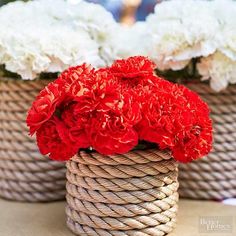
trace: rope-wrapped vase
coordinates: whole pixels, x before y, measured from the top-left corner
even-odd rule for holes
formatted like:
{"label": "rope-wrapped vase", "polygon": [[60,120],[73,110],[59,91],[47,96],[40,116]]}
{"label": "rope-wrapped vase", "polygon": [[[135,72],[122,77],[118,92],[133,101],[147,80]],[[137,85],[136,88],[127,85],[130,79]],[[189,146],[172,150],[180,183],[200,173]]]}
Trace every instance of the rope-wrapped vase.
{"label": "rope-wrapped vase", "polygon": [[66,169],[64,164],[52,161],[40,154],[33,138],[29,137],[27,128],[25,122],[27,111],[40,90],[44,88],[49,82],[48,80],[23,81],[21,80],[0,78],[0,197],[12,200],[34,202],[59,200],[65,198],[65,175]]}
{"label": "rope-wrapped vase", "polygon": [[202,159],[186,165],[180,165],[180,175],[179,173],[180,189],[179,193],[181,197],[196,199],[216,200],[220,200],[228,198],[236,198],[236,86],[230,86],[224,91],[217,93],[212,90],[208,84],[197,83],[199,84],[186,84],[190,89],[197,92],[201,97],[201,98],[207,102],[211,110],[211,117],[213,121],[214,133],[214,144],[212,153]]}
{"label": "rope-wrapped vase", "polygon": [[100,236],[137,236],[158,236],[165,235],[172,231],[176,223],[176,218],[178,198],[177,164],[173,158],[168,153],[152,149],[147,150],[141,150],[131,151],[123,155],[118,155],[104,156],[95,152],[80,151],[78,155],[74,156],[67,164],[67,205],[66,210],[68,227],[77,235]]}

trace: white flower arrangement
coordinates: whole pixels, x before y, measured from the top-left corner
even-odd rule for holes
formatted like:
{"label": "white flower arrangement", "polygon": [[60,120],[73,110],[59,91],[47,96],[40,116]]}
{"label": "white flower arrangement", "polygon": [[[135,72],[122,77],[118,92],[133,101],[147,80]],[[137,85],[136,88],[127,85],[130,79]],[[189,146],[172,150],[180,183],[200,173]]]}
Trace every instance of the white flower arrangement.
{"label": "white flower arrangement", "polygon": [[217,51],[217,52],[207,57],[202,57],[199,64],[197,66],[199,72],[202,77],[203,80],[210,80],[210,84],[213,90],[218,91],[222,90],[222,89],[227,87],[229,83],[234,84],[236,83],[236,60],[233,60],[229,57],[222,53]]}
{"label": "white flower arrangement", "polygon": [[4,65],[7,71],[19,74],[22,79],[34,79],[41,73],[60,72],[68,67],[86,62],[98,67],[111,63],[116,57],[114,47],[110,38],[114,37],[113,30],[118,26],[111,14],[102,7],[96,4],[89,3],[82,1],[72,1],[57,0],[56,3],[52,0],[37,0],[26,3],[22,2],[16,2],[8,4],[0,9],[0,65]]}
{"label": "white flower arrangement", "polygon": [[147,57],[148,51],[148,40],[146,39],[147,33],[146,28],[146,24],[143,22],[139,22],[131,26],[122,25],[121,24],[117,30],[116,38],[114,43],[116,51],[116,54],[118,58],[127,58],[131,56],[142,55],[146,55]]}
{"label": "white flower arrangement", "polygon": [[[236,2],[232,0],[215,0],[211,1],[201,0],[175,0],[171,1],[165,1],[156,5],[155,12],[147,17],[144,28],[146,36],[142,38],[144,46],[136,38],[140,35],[137,31],[136,36],[130,35],[130,44],[135,45],[139,44],[139,48],[143,47],[144,55],[148,56],[157,63],[157,69],[164,71],[170,70],[177,71],[183,70],[193,62],[193,59],[198,62],[197,68],[200,75],[204,80],[209,79],[211,87],[215,90],[219,91],[227,87],[228,83],[236,83],[236,72],[235,68],[236,58]],[[135,54],[138,50],[135,48],[130,54]]]}

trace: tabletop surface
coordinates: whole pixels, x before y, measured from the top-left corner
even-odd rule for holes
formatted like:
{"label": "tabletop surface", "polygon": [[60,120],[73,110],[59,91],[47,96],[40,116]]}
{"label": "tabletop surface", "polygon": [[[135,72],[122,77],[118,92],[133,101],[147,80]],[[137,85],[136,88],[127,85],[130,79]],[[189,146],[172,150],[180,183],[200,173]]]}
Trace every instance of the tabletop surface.
{"label": "tabletop surface", "polygon": [[[65,202],[60,202],[40,204],[19,203],[0,200],[0,236],[74,236],[67,228],[65,222],[65,214],[64,212]],[[236,206],[223,205],[223,204],[215,202],[199,201],[181,200],[179,204],[178,225],[176,229],[168,236],[236,236]],[[209,219],[218,229],[217,232],[213,233],[209,231],[202,233],[201,230],[206,230],[200,224],[207,222],[209,223]],[[223,228],[228,226],[232,228]],[[218,227],[224,227],[220,229],[220,231]],[[224,231],[225,229],[230,231]]]}

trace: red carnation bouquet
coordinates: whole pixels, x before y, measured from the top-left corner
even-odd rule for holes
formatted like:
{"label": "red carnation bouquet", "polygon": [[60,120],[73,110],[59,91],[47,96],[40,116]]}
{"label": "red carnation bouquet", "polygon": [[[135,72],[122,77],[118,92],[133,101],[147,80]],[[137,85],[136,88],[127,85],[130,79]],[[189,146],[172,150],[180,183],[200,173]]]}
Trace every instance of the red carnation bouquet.
{"label": "red carnation bouquet", "polygon": [[117,60],[110,67],[98,69],[93,68],[86,64],[70,68],[61,74],[58,79],[48,85],[37,97],[28,113],[27,121],[31,135],[36,134],[38,146],[42,154],[49,154],[50,158],[61,161],[68,160],[81,149],[94,150],[104,155],[117,154],[122,154],[139,147],[139,144],[154,145],[161,150],[165,149],[170,150],[174,158],[181,162],[188,162],[208,154],[212,146],[212,123],[209,117],[209,108],[200,98],[197,94],[178,84],[174,84],[156,76],[154,72],[155,64],[146,57],[137,56],[122,60]]}

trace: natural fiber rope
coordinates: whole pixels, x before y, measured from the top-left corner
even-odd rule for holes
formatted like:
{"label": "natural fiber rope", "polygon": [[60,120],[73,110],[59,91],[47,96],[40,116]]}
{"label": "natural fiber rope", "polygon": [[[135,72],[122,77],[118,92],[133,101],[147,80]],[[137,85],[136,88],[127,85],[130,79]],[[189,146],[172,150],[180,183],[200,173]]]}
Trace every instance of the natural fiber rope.
{"label": "natural fiber rope", "polygon": [[[206,162],[209,163],[208,159],[214,162],[218,162],[232,160],[236,160],[236,151],[220,152],[218,150],[217,154],[216,152],[210,152],[212,153],[208,154],[208,158],[202,158],[201,160],[202,162]],[[183,168],[182,166],[184,165],[182,165],[181,168]]]}
{"label": "natural fiber rope", "polygon": [[43,193],[44,191],[48,192],[56,190],[61,190],[64,188],[65,184],[65,180],[63,179],[61,180],[57,180],[49,182],[18,182],[20,181],[16,182],[11,180],[0,180],[0,182],[2,189],[10,191],[13,189],[18,192],[29,192],[27,193],[41,192]]}
{"label": "natural fiber rope", "polygon": [[211,186],[211,189],[218,191],[223,191],[228,189],[230,190],[233,186],[234,190],[236,188],[236,184],[235,181],[231,180],[218,180],[217,182],[214,180],[208,180],[207,183],[203,180],[204,181],[198,181],[197,183],[193,180],[186,180],[186,181],[182,183],[182,187],[186,187],[190,186],[191,189],[204,190],[208,190],[208,187]]}
{"label": "natural fiber rope", "polygon": [[22,133],[22,134],[23,135],[19,136],[19,132],[13,131],[12,132],[7,130],[0,130],[0,139],[5,140],[9,142],[15,141],[15,140],[19,142],[20,144],[20,142],[25,143],[23,142],[27,141],[25,142],[30,141],[33,139],[26,133]]}
{"label": "natural fiber rope", "polygon": [[26,114],[32,102],[41,89],[46,86],[49,82],[48,80],[44,80],[26,81],[11,79],[0,78],[0,155],[0,196],[11,200],[28,201],[36,202],[37,201],[47,201],[63,199],[65,192],[65,167],[63,163],[58,163],[51,161],[47,158],[42,156],[39,152],[34,139],[29,137],[28,133],[28,129],[25,124]]}
{"label": "natural fiber rope", "polygon": [[211,199],[220,200],[230,198],[232,198],[232,196],[236,196],[236,189],[231,186],[231,188],[222,190],[223,191],[215,190],[211,189],[211,185],[210,187],[209,185],[208,190],[202,189],[204,190],[193,189],[189,188],[189,187],[184,189],[184,188],[181,187],[179,191],[180,196],[182,196],[193,199],[198,199],[207,200]]}
{"label": "natural fiber rope", "polygon": [[72,208],[78,211],[86,213],[92,215],[98,216],[125,217],[133,217],[139,215],[148,215],[152,213],[155,213],[165,211],[176,205],[177,205],[178,199],[178,194],[176,191],[176,193],[163,199],[159,200],[155,200],[151,202],[144,202],[137,204],[127,204],[123,205],[111,204],[91,202],[85,200],[81,200],[68,194],[67,195],[67,201],[69,205]]}
{"label": "natural fiber rope", "polygon": [[68,219],[68,227],[75,233],[79,235],[145,235],[164,235],[172,230],[175,224],[178,196],[177,191],[178,187],[177,176],[177,166],[170,154],[161,152],[156,150],[148,150],[146,151],[133,151],[124,155],[110,156],[103,156],[94,152],[87,153],[82,151],[76,156],[67,162],[67,200],[68,206],[66,212]]}
{"label": "natural fiber rope", "polygon": [[5,160],[20,161],[25,161],[34,162],[38,161],[43,162],[48,162],[48,159],[46,158],[42,158],[42,156],[39,152],[38,150],[32,151],[33,152],[28,152],[28,156],[27,154],[26,156],[24,151],[10,150],[0,150],[0,154],[1,160]]}
{"label": "natural fiber rope", "polygon": [[80,211],[77,211],[68,206],[66,209],[66,215],[82,225],[86,225],[93,228],[96,228],[108,230],[126,230],[143,229],[149,227],[154,227],[163,224],[165,224],[171,220],[169,219],[176,218],[177,206],[173,206],[173,207],[167,210],[160,213],[152,213],[148,215],[137,216],[131,217],[122,217],[116,218],[107,216],[105,217],[98,217],[94,215],[93,214],[89,215]]}
{"label": "natural fiber rope", "polygon": [[57,162],[48,162],[42,161],[44,162],[39,161],[38,160],[36,165],[35,162],[36,161],[17,161],[5,160],[1,160],[0,163],[0,168],[3,169],[10,170],[15,171],[13,170],[20,171],[24,171],[37,172],[41,172],[51,170],[55,170],[55,171],[59,169],[60,172],[61,167],[61,163]]}
{"label": "natural fiber rope", "polygon": [[66,187],[69,194],[79,199],[86,199],[87,201],[94,202],[112,203],[121,204],[136,203],[140,203],[144,201],[147,202],[153,201],[157,199],[162,199],[167,197],[175,193],[178,189],[178,185],[177,183],[173,183],[169,185],[162,187],[155,188],[146,190],[134,191],[110,192],[112,191],[100,192],[92,190],[88,190],[83,188],[77,187],[74,185],[67,183]]}
{"label": "natural fiber rope", "polygon": [[[222,182],[223,180],[228,181],[234,181],[236,180],[231,177],[236,175],[236,170],[230,171],[221,172],[216,172],[210,171],[210,173],[205,171],[198,171],[186,169],[186,171],[182,166],[181,169],[181,180],[184,180],[180,183],[185,183],[187,180],[187,182],[190,180],[195,181],[193,182],[198,183],[198,181],[205,181],[207,185],[208,180],[209,181],[215,181],[217,185],[217,183],[221,180]],[[185,187],[183,191],[185,191],[186,188]],[[180,189],[182,190],[182,186]]]}
{"label": "natural fiber rope", "polygon": [[176,226],[176,220],[177,219],[173,218],[168,223],[159,225],[155,227],[150,227],[140,230],[119,231],[117,230],[108,230],[92,228],[78,223],[69,217],[67,217],[67,225],[76,235],[97,236],[163,236],[171,232]]}
{"label": "natural fiber rope", "polygon": [[116,178],[110,179],[109,183],[106,178],[97,177],[99,178],[94,178],[79,176],[68,171],[67,174],[67,178],[69,182],[76,186],[85,188],[86,189],[104,191],[113,191],[115,192],[127,190],[131,190],[133,191],[143,189],[148,189],[152,188],[165,186],[166,184],[170,184],[177,181],[177,172],[172,172],[165,174],[161,174],[154,176],[136,177],[126,179]]}
{"label": "natural fiber rope", "polygon": [[230,86],[225,90],[219,93],[212,91],[208,84],[202,84],[187,84],[187,87],[195,91],[209,104],[211,111],[211,116],[213,121],[214,133],[214,143],[213,152],[206,157],[198,161],[185,165],[180,165],[180,174],[179,178],[180,184],[180,196],[189,198],[200,199],[214,199],[219,200],[231,197],[236,197],[236,121],[236,108],[235,104],[236,100],[236,86]]}
{"label": "natural fiber rope", "polygon": [[212,119],[219,125],[220,124],[234,123],[236,119],[236,112],[235,114],[231,113],[230,117],[228,114],[221,114],[220,116],[216,114],[211,114]]}
{"label": "natural fiber rope", "polygon": [[214,172],[222,172],[222,168],[225,172],[236,170],[236,160],[231,160],[230,163],[230,165],[228,161],[216,162],[212,161],[208,162],[204,161],[204,162],[200,160],[201,161],[196,161],[192,163],[191,162],[191,166],[188,166],[180,167],[184,170],[190,170],[193,172],[202,172],[200,171],[208,172],[214,170]]}
{"label": "natural fiber rope", "polygon": [[65,195],[65,191],[64,189],[53,191],[47,192],[44,190],[41,192],[19,192],[11,190],[10,191],[3,189],[1,189],[1,197],[5,198],[6,199],[16,201],[14,200],[25,202],[25,201],[30,202],[43,202],[56,201],[62,199],[64,199]]}
{"label": "natural fiber rope", "polygon": [[[53,181],[58,180],[65,179],[65,169],[63,168],[59,169],[53,170],[47,170],[46,174],[45,171],[40,172],[20,171],[13,171],[4,169],[0,169],[0,179],[12,180],[15,181],[34,182],[40,182],[40,183],[44,181]],[[64,188],[65,190],[65,185]]]}
{"label": "natural fiber rope", "polygon": [[[143,177],[149,175],[155,175],[163,173],[168,173],[168,172],[176,170],[177,166],[176,162],[172,159],[168,160],[159,160],[158,162],[150,161],[148,156],[147,160],[150,162],[143,163],[139,163],[132,164],[129,160],[133,155],[126,154],[121,156],[126,159],[128,164],[119,164],[119,165],[115,162],[113,165],[109,164],[104,164],[101,161],[99,166],[98,163],[94,164],[86,163],[88,164],[82,164],[77,161],[71,161],[67,162],[67,167],[70,172],[77,175],[87,177],[96,178],[97,176],[109,179],[118,178]],[[87,158],[90,160],[97,157],[92,153],[91,154],[87,154]],[[125,163],[119,155],[116,159],[122,162],[120,163]],[[85,152],[81,152],[82,159]],[[156,156],[157,152],[156,154],[154,150],[154,156]],[[109,159],[108,157],[104,157],[104,159]],[[145,163],[145,170],[143,167]],[[131,160],[135,162],[135,159]],[[96,160],[99,161],[99,159]]]}
{"label": "natural fiber rope", "polygon": [[152,162],[157,162],[165,160],[170,160],[174,162],[172,158],[168,152],[160,151],[155,149],[151,149],[146,151],[142,150],[137,150],[120,155],[111,155],[107,157],[103,155],[96,152],[92,152],[88,153],[84,151],[80,151],[80,158],[77,158],[76,156],[72,158],[73,162],[74,163],[78,163],[86,165],[95,165],[100,166],[104,164],[107,165],[111,166],[124,165],[129,165],[144,164]]}

